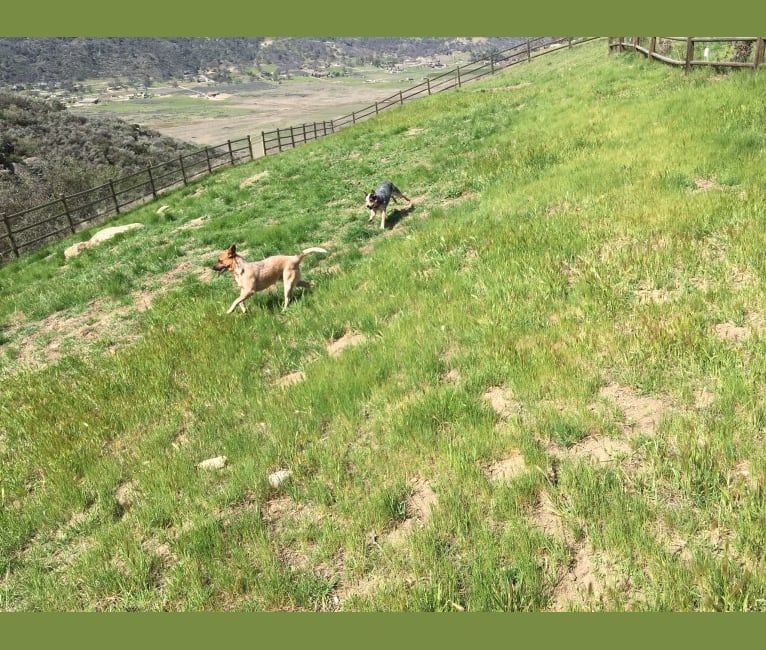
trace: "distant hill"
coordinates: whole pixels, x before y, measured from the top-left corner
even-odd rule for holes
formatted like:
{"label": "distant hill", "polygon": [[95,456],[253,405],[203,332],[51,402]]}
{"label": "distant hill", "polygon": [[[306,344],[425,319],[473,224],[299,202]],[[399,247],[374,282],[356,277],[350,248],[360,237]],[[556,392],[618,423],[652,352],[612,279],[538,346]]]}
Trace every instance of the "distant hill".
{"label": "distant hill", "polygon": [[16,93],[0,92],[0,212],[9,215],[59,197],[87,189],[185,153],[197,150],[196,146],[163,136],[157,132],[109,116],[86,118],[67,111],[62,103],[25,97]]}
{"label": "distant hill", "polygon": [[262,66],[278,66],[285,71],[334,64],[352,65],[383,64],[408,58],[424,57],[464,52],[479,56],[492,50],[500,50],[512,47],[525,39],[519,37],[471,39],[465,38],[403,38],[397,37],[363,38],[283,38],[0,38],[0,85],[55,84],[68,85],[91,79],[120,78],[135,82],[164,81],[202,72],[216,72],[219,81],[227,81],[233,71],[257,76],[263,72]]}
{"label": "distant hill", "polygon": [[284,73],[339,64],[349,66],[375,65],[386,66],[406,59],[463,53],[475,59],[517,45],[524,38],[331,38],[0,38],[0,89],[0,130],[0,213],[12,214],[67,194],[73,194],[199,148],[106,115],[86,118],[65,110],[65,105],[54,99],[40,99],[12,91],[34,87],[67,88],[92,79],[118,79],[147,87],[153,82],[193,77],[201,73],[220,84],[234,80],[270,78],[278,71]]}

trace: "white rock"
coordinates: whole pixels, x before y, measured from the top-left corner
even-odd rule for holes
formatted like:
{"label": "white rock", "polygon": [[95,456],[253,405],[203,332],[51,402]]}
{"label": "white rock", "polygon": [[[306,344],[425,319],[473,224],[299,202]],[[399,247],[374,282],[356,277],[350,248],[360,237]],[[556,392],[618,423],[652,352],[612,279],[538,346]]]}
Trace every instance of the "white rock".
{"label": "white rock", "polygon": [[290,470],[282,469],[269,475],[268,480],[270,485],[274,488],[278,488],[289,478],[291,474]]}
{"label": "white rock", "polygon": [[116,226],[103,229],[97,232],[87,241],[83,242],[79,242],[67,248],[64,253],[66,260],[77,255],[87,248],[90,248],[119,234],[138,228],[142,228],[144,224],[138,223],[133,223],[120,226]]}
{"label": "white rock", "polygon": [[212,458],[200,462],[196,465],[200,469],[210,470],[221,469],[226,465],[227,461],[227,456],[219,456]]}

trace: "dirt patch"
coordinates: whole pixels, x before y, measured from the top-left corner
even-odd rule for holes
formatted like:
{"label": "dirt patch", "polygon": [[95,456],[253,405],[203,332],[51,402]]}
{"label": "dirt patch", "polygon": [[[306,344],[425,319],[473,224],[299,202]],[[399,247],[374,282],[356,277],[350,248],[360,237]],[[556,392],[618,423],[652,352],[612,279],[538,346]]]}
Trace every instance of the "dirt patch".
{"label": "dirt patch", "polygon": [[406,516],[404,520],[385,536],[385,541],[393,546],[397,546],[404,542],[409,534],[416,528],[424,526],[430,518],[432,509],[438,501],[438,497],[427,480],[416,478],[410,482],[412,493],[406,502]]}
{"label": "dirt patch", "polygon": [[608,463],[616,463],[627,458],[632,457],[634,453],[630,444],[625,441],[600,435],[589,436],[584,439],[579,441],[569,449],[567,455],[576,457],[585,458],[597,464]]}
{"label": "dirt patch", "polygon": [[138,495],[138,489],[137,482],[133,480],[129,480],[119,485],[114,494],[115,500],[120,508],[123,512],[129,510],[134,503]]}
{"label": "dirt patch", "polygon": [[664,304],[670,302],[674,299],[677,292],[671,291],[667,289],[659,289],[639,288],[634,292],[640,303],[644,304],[648,303],[659,304]]}
{"label": "dirt patch", "polygon": [[537,504],[531,516],[531,520],[533,524],[547,535],[551,537],[562,539],[569,545],[573,544],[574,538],[561,515],[547,492],[543,491],[540,496]]}
{"label": "dirt patch", "polygon": [[243,189],[267,177],[269,173],[266,169],[265,171],[261,172],[250,177],[242,181],[239,186],[240,189]]}
{"label": "dirt patch", "polygon": [[718,338],[726,341],[735,342],[740,342],[748,339],[753,334],[748,326],[739,326],[729,320],[728,322],[722,323],[715,325],[714,330]]}
{"label": "dirt patch", "polygon": [[485,473],[490,480],[498,482],[507,482],[527,471],[527,467],[522,452],[515,450],[510,455],[503,459],[495,462],[491,464],[485,469]]}
{"label": "dirt patch", "polygon": [[169,544],[165,542],[161,542],[157,539],[152,537],[143,541],[141,547],[144,551],[159,558],[164,566],[169,566],[175,561],[175,557]]}
{"label": "dirt patch", "polygon": [[355,346],[364,343],[367,339],[364,334],[352,333],[347,333],[341,337],[328,343],[326,347],[327,351],[330,356],[339,356],[346,348]]}
{"label": "dirt patch", "polygon": [[603,590],[595,571],[592,556],[592,552],[585,544],[574,550],[574,556],[571,563],[560,579],[553,591],[551,610],[556,611],[566,611],[582,605],[592,599],[599,600]]}
{"label": "dirt patch", "polygon": [[455,383],[460,381],[461,377],[460,373],[457,369],[451,368],[448,372],[444,374],[441,378],[442,383]]}
{"label": "dirt patch", "polygon": [[489,403],[492,409],[498,416],[502,420],[506,420],[514,416],[521,414],[523,410],[522,404],[513,398],[510,390],[503,386],[493,386],[484,393],[483,399]]}
{"label": "dirt patch", "polygon": [[715,394],[710,390],[706,388],[698,388],[694,394],[694,407],[699,410],[705,409],[712,405],[715,400]]}
{"label": "dirt patch", "polygon": [[707,191],[720,188],[712,179],[704,178],[698,178],[694,181],[697,191]]}
{"label": "dirt patch", "polygon": [[273,385],[279,387],[285,387],[293,385],[299,383],[305,379],[305,373],[302,371],[296,371],[277,379],[273,383]]}
{"label": "dirt patch", "polygon": [[208,215],[202,217],[196,218],[189,221],[179,227],[178,230],[185,230],[196,229],[202,227],[209,219]]}
{"label": "dirt patch", "polygon": [[640,434],[649,435],[654,435],[659,424],[662,416],[668,406],[664,401],[659,398],[639,395],[629,388],[616,383],[612,383],[600,389],[599,396],[616,404],[624,414],[625,419],[621,426],[624,432],[630,435]]}

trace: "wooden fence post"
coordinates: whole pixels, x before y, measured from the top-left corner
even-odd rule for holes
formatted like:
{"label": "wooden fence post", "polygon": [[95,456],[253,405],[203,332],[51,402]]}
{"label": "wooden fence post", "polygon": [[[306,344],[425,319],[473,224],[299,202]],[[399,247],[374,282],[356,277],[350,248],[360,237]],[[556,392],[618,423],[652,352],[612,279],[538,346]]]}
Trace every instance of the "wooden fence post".
{"label": "wooden fence post", "polygon": [[248,146],[250,158],[251,161],[254,160],[252,143],[250,135],[248,134],[247,136]]}
{"label": "wooden fence post", "polygon": [[265,133],[262,129],[261,134],[263,148],[264,154],[265,157],[267,154],[266,143],[265,134]]}
{"label": "wooden fence post", "polygon": [[430,78],[426,78],[427,84],[428,95],[430,96],[431,95],[431,91]]}
{"label": "wooden fence post", "polygon": [[306,143],[308,141],[307,138],[306,125],[304,122],[302,125],[303,138],[303,142]]}
{"label": "wooden fence post", "polygon": [[693,59],[694,51],[694,42],[691,37],[687,37],[687,47],[685,63],[685,70],[687,74],[691,68],[691,63]]}
{"label": "wooden fence post", "polygon": [[206,160],[209,174],[212,174],[212,168],[209,154],[209,150],[206,146],[205,148]]}
{"label": "wooden fence post", "polygon": [[456,69],[457,77],[457,85],[459,89],[461,86],[460,68],[459,65]]}
{"label": "wooden fence post", "polygon": [[231,140],[227,140],[228,148],[230,159],[231,165],[234,166],[235,162],[232,147]]}
{"label": "wooden fence post", "polygon": [[656,46],[656,38],[654,35],[650,40],[650,44],[648,54],[648,60],[652,61]]}
{"label": "wooden fence post", "polygon": [[188,181],[185,168],[183,162],[183,157],[181,154],[179,157],[179,162],[182,174],[183,180],[185,186],[188,185]]}
{"label": "wooden fence post", "polygon": [[151,169],[151,166],[147,166],[148,175],[151,188],[153,197],[156,201],[157,197],[157,194],[155,185]]}
{"label": "wooden fence post", "polygon": [[110,179],[109,181],[109,185],[111,193],[117,214],[120,214],[120,206],[116,194],[114,187],[113,181]]}
{"label": "wooden fence post", "polygon": [[75,233],[74,224],[73,224],[71,215],[64,195],[62,194],[60,199],[64,207],[65,212],[69,225],[69,227],[73,235]]}
{"label": "wooden fence post", "polygon": [[296,144],[295,145],[294,128],[292,125],[290,128],[290,133],[292,148],[295,148]]}
{"label": "wooden fence post", "polygon": [[375,103],[375,112],[377,116],[379,113],[379,108],[377,100]]}
{"label": "wooden fence post", "polygon": [[17,259],[19,256],[19,252],[14,239],[7,219],[7,215],[3,212],[2,219],[6,233],[10,243],[12,252]]}
{"label": "wooden fence post", "polygon": [[354,124],[356,123],[355,112],[352,112],[352,123]]}
{"label": "wooden fence post", "polygon": [[494,74],[495,70],[494,63],[494,53],[491,53],[490,56],[490,60],[491,74]]}
{"label": "wooden fence post", "polygon": [[278,150],[281,154],[282,149],[281,138],[281,130],[278,126],[277,130],[277,134]]}
{"label": "wooden fence post", "polygon": [[399,92],[400,104],[401,105],[403,105],[403,97],[401,89]]}
{"label": "wooden fence post", "polygon": [[331,119],[330,123],[331,129],[331,133],[334,133],[335,131],[334,123],[334,119]]}
{"label": "wooden fence post", "polygon": [[756,46],[756,50],[754,62],[754,69],[757,70],[762,63],[763,65],[764,59],[765,42],[763,37],[758,37]]}

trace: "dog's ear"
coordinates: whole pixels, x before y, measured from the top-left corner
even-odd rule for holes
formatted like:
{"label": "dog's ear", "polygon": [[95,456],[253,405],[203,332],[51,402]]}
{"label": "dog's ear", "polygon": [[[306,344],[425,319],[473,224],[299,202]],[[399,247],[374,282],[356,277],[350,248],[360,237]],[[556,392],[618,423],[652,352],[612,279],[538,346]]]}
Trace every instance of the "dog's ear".
{"label": "dog's ear", "polygon": [[236,254],[236,248],[235,244],[232,244],[227,250],[227,252],[230,257],[234,257]]}

